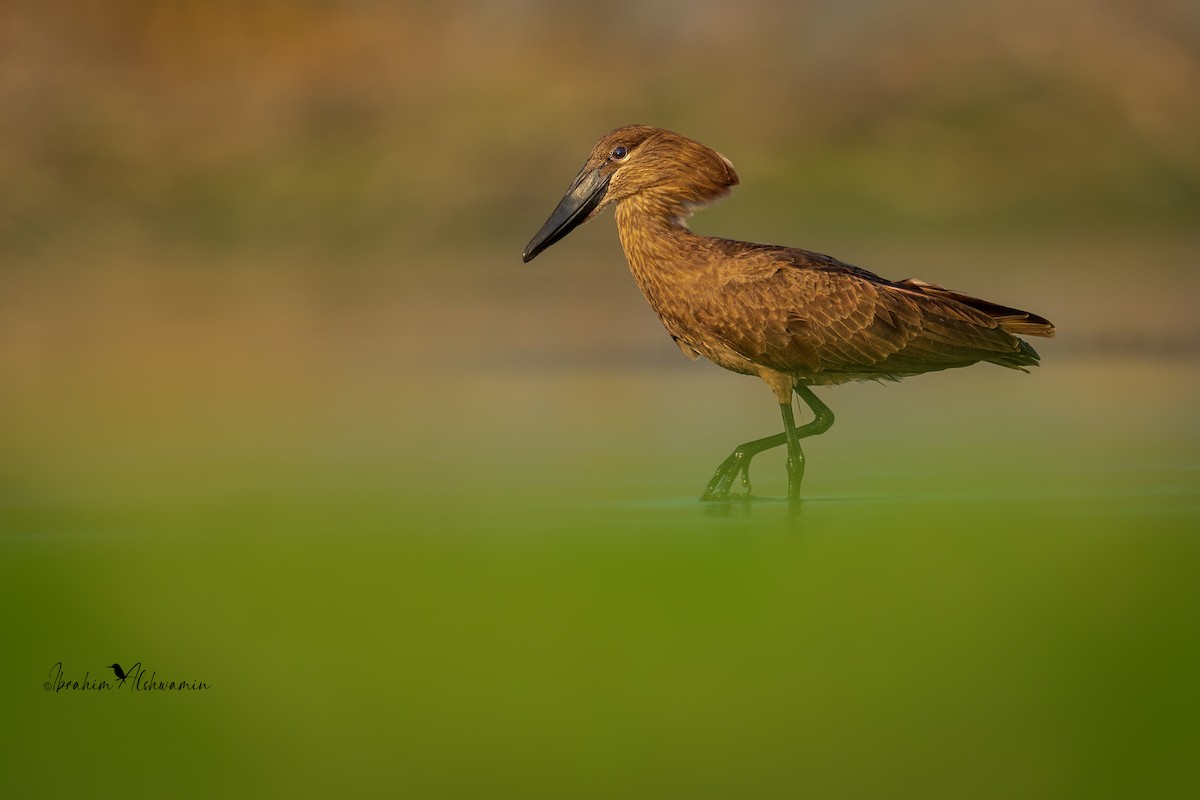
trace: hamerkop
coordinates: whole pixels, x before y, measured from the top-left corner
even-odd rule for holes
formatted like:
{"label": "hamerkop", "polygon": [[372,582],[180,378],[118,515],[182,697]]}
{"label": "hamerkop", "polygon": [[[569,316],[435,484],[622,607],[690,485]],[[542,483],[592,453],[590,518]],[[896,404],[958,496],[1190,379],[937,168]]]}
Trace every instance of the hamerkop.
{"label": "hamerkop", "polygon": [[[835,417],[808,387],[858,380],[897,380],[913,375],[986,362],[1021,370],[1038,364],[1039,354],[1018,335],[1052,337],[1055,327],[1045,318],[912,279],[892,281],[825,255],[805,250],[697,235],[684,222],[695,209],[725,196],[739,180],[731,162],[718,152],[672,131],[631,124],[602,137],[553,213],[523,251],[526,263],[614,202],[618,233],[635,281],[679,348],[692,359],[703,356],[727,370],[760,377],[774,392],[780,405],[785,432],[740,445],[718,468],[701,499],[725,500],[740,476],[740,495],[749,496],[749,463],[756,454],[786,443],[789,498],[798,498],[805,464],[799,440],[828,431]],[[797,426],[793,413],[792,394],[798,395],[814,413],[813,421]]]}

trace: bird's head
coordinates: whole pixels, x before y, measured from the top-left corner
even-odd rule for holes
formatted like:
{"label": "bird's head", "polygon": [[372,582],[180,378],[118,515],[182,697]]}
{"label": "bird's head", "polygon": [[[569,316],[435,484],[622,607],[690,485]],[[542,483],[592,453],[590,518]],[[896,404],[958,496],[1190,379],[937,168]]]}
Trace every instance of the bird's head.
{"label": "bird's head", "polygon": [[597,215],[606,205],[637,196],[647,200],[664,213],[682,218],[693,209],[723,197],[738,181],[737,173],[727,158],[706,146],[670,131],[642,125],[629,125],[615,130],[600,139],[581,170],[543,226],[524,249],[523,261],[528,262],[583,223]]}

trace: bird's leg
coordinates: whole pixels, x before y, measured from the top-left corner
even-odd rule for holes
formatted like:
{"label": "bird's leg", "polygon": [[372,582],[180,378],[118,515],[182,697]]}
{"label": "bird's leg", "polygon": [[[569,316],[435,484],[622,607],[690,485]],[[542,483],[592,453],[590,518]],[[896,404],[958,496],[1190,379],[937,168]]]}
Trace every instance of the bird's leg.
{"label": "bird's leg", "polygon": [[800,447],[798,433],[794,418],[793,405],[789,402],[780,404],[781,412],[785,428],[785,437],[788,447],[788,455],[786,465],[788,476],[788,499],[798,498],[805,467],[804,455]]}
{"label": "bird's leg", "polygon": [[798,499],[805,466],[805,458],[799,444],[799,439],[824,433],[832,426],[834,419],[832,411],[813,394],[807,386],[796,384],[794,388],[795,393],[807,404],[814,414],[814,420],[800,427],[796,427],[791,403],[781,403],[781,409],[788,448],[787,470],[788,474],[788,499]]}
{"label": "bird's leg", "polygon": [[788,447],[789,498],[797,497],[804,470],[804,458],[798,440],[825,432],[834,422],[833,412],[804,385],[795,385],[794,390],[814,413],[814,420],[801,426],[795,426],[794,414],[790,403],[781,403],[781,412],[784,418],[785,432],[739,445],[728,458],[723,461],[708,484],[701,498],[702,501],[716,501],[728,499],[735,480],[739,475],[742,489],[737,496],[748,497],[750,492],[749,468],[752,457],[764,451],[787,443]]}
{"label": "bird's leg", "polygon": [[796,429],[799,438],[804,438],[826,432],[832,425],[834,421],[834,416],[831,410],[806,386],[798,384],[794,388],[795,393],[807,404],[814,414],[814,420]]}
{"label": "bird's leg", "polygon": [[741,496],[749,496],[750,486],[748,471],[751,459],[760,452],[782,445],[787,441],[785,434],[778,434],[739,445],[728,458],[723,461],[708,484],[701,498],[702,501],[727,500],[735,477],[741,476],[742,491]]}

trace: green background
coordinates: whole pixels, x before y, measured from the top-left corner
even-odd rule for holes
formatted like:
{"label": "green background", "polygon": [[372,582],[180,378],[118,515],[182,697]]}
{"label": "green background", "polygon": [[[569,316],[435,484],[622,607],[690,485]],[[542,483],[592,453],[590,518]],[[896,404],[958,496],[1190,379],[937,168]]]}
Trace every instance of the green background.
{"label": "green background", "polygon": [[[1000,3],[611,3],[23,2],[0,11],[0,593],[6,637],[0,679],[3,796],[798,797],[1193,797],[1200,791],[1199,443],[1196,297],[1200,296],[1200,20],[1185,4],[1077,1]],[[696,503],[710,472],[736,443],[777,431],[778,409],[762,383],[682,358],[630,280],[608,214],[525,266],[519,257],[600,134],[628,121],[666,126],[714,146],[737,164],[743,182],[732,198],[695,218],[699,232],[809,247],[894,278],[913,276],[1048,316],[1060,329],[1029,376],[985,365],[889,385],[856,384],[819,391],[838,417],[830,433],[810,441],[802,508],[787,508],[782,453],[755,460],[756,503]],[[112,662],[212,687],[201,692],[43,691],[56,661],[73,680],[104,678]]]}

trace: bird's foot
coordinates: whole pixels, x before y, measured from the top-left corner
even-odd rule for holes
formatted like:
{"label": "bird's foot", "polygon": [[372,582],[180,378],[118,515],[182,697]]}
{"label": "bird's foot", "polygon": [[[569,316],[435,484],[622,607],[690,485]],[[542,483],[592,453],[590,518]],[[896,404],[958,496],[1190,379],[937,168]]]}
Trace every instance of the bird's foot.
{"label": "bird's foot", "polygon": [[743,500],[750,500],[752,489],[749,476],[749,460],[742,464],[738,474],[738,481],[741,490],[731,493],[730,499]]}
{"label": "bird's foot", "polygon": [[[749,459],[745,453],[738,449],[720,465],[701,496],[701,501],[749,500],[751,496],[751,485],[749,477]],[[740,488],[733,492],[735,484]]]}
{"label": "bird's foot", "polygon": [[701,501],[721,501],[728,500],[734,479],[740,471],[741,463],[740,454],[736,451],[720,464],[701,497]]}

